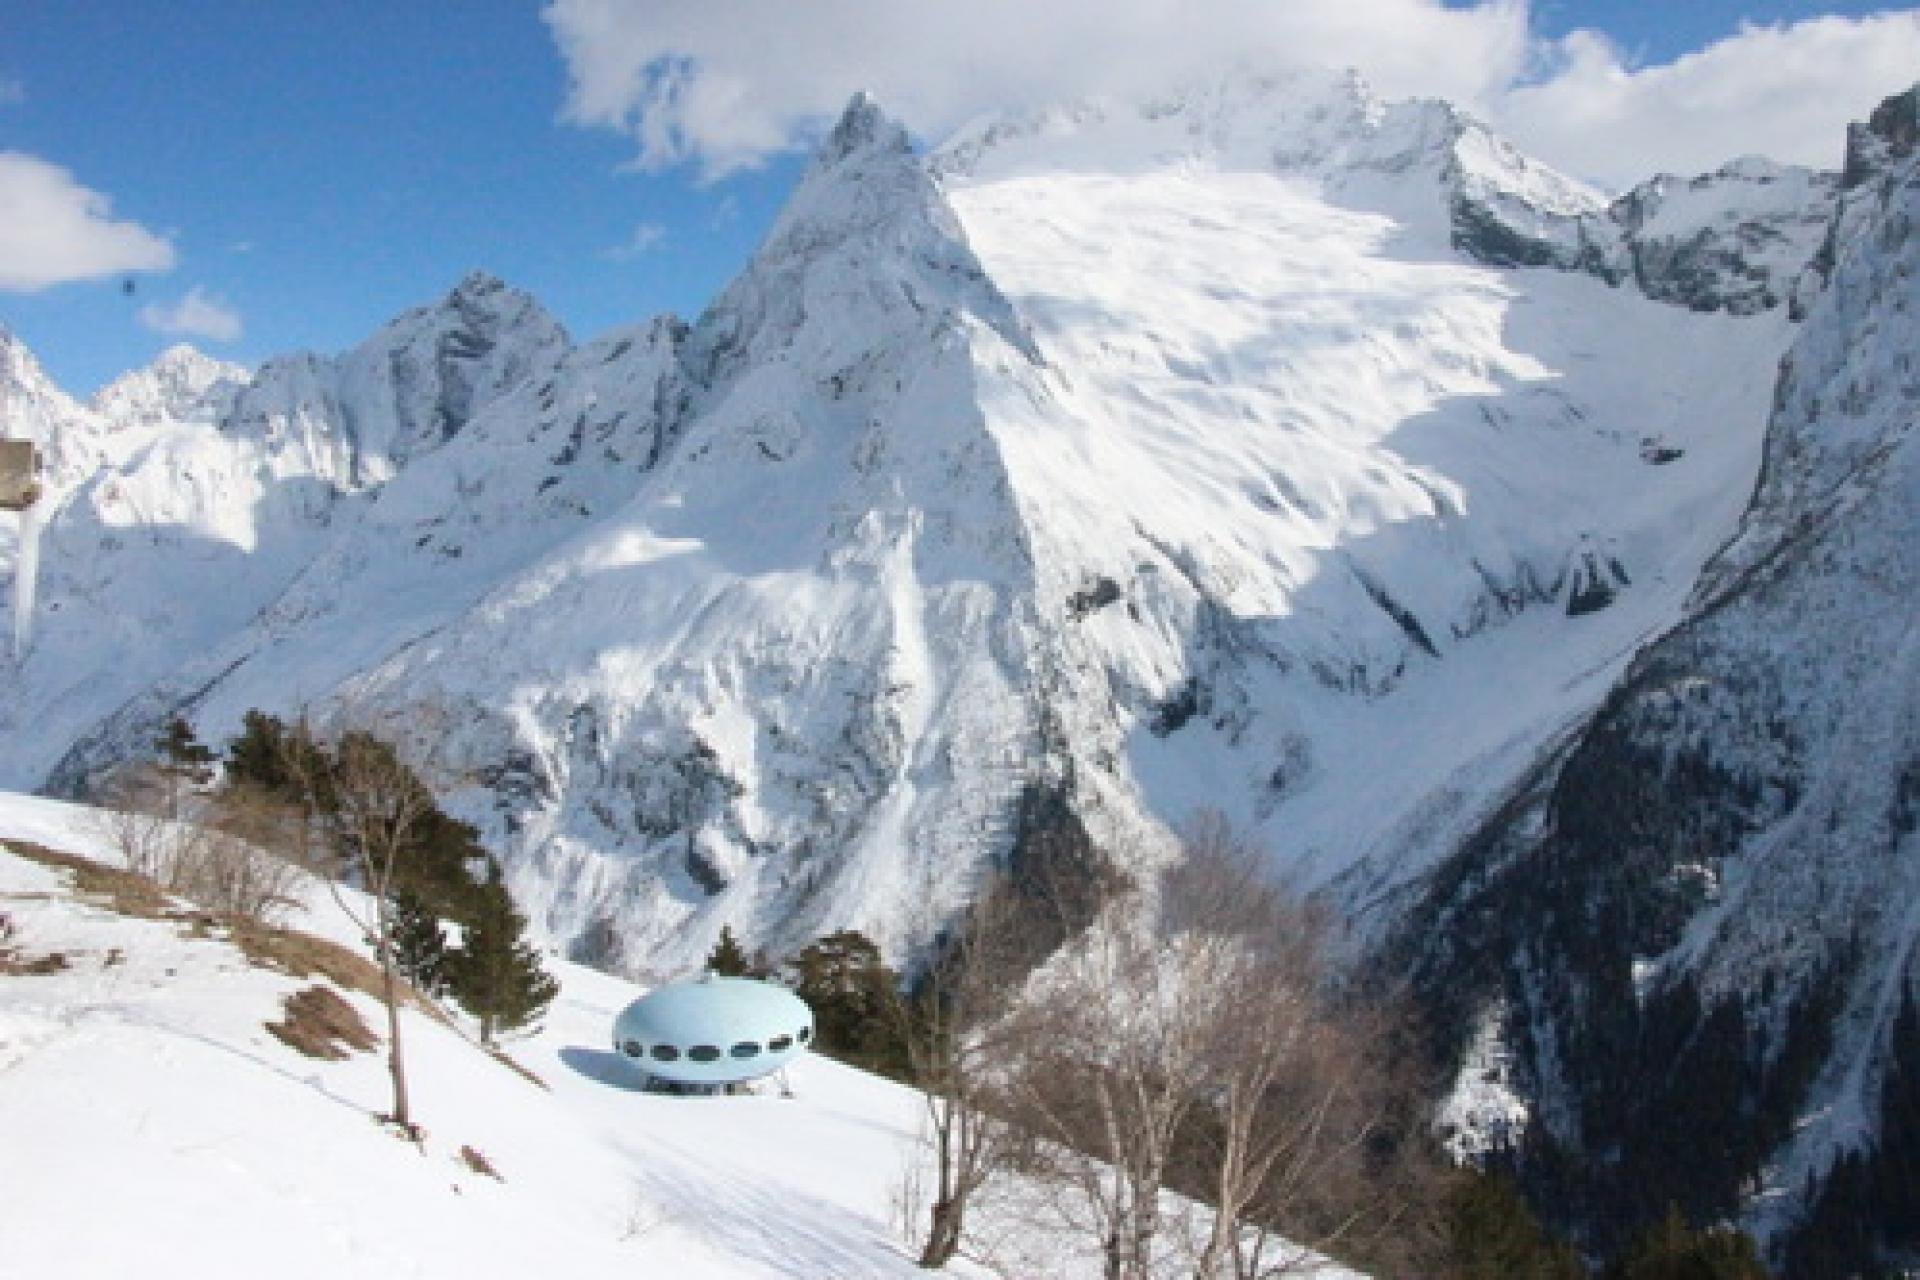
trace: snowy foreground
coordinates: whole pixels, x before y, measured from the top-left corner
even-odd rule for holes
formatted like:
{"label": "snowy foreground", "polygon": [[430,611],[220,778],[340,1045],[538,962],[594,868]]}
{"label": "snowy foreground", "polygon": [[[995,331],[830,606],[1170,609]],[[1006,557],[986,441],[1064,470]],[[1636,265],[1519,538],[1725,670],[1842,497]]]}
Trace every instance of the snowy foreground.
{"label": "snowy foreground", "polygon": [[[918,1155],[919,1101],[911,1090],[815,1056],[789,1071],[794,1095],[681,1100],[641,1094],[605,1042],[613,1016],[640,989],[593,970],[553,961],[564,988],[541,1033],[510,1047],[546,1090],[479,1052],[454,1029],[413,1013],[404,1027],[416,1113],[427,1134],[417,1149],[373,1121],[389,1102],[383,1050],[329,1062],[301,1055],[266,1032],[286,996],[315,983],[251,965],[235,946],[179,921],[131,918],[73,892],[69,873],[0,851],[0,913],[10,918],[16,961],[63,954],[66,966],[52,973],[0,975],[0,1273],[23,1276],[473,1277],[551,1275],[874,1277],[919,1275],[895,1224],[906,1176]],[[0,792],[0,842],[22,841],[111,861],[89,810]],[[1003,1225],[992,1262],[956,1262],[951,1275],[1097,1275],[1097,1267],[1032,1227]],[[319,891],[289,924],[350,945],[354,930]],[[347,993],[370,1027],[384,1026],[375,1000]],[[463,1146],[485,1156],[500,1180],[468,1167]]]}

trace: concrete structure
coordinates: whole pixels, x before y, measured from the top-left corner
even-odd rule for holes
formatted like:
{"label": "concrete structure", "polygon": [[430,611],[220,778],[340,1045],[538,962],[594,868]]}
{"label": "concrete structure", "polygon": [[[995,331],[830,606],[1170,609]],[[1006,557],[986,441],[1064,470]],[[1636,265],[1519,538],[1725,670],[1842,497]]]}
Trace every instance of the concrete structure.
{"label": "concrete structure", "polygon": [[22,512],[36,501],[40,492],[37,451],[31,442],[18,440],[0,440],[0,510]]}
{"label": "concrete structure", "polygon": [[814,1018],[808,1006],[788,989],[765,981],[708,975],[697,980],[666,985],[629,1004],[614,1021],[613,1047],[620,1056],[649,1077],[674,1085],[718,1087],[742,1083],[775,1072],[806,1050],[814,1035]]}

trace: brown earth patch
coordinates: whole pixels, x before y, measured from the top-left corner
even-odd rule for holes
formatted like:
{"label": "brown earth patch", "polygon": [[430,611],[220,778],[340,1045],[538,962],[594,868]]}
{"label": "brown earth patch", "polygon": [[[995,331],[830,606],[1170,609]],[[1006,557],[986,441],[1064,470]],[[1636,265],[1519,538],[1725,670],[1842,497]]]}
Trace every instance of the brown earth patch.
{"label": "brown earth patch", "polygon": [[[381,972],[377,964],[349,948],[305,932],[241,917],[222,917],[179,903],[150,878],[89,859],[26,842],[7,841],[3,847],[28,860],[70,873],[77,892],[122,915],[178,923],[185,936],[196,938],[223,936],[237,946],[254,966],[302,979],[318,975],[343,988],[382,998]],[[402,1001],[444,1022],[440,1011],[403,980],[400,985]]]}
{"label": "brown earth patch", "polygon": [[67,956],[59,951],[37,957],[29,957],[13,951],[0,950],[0,976],[44,976],[59,972],[69,967]]}
{"label": "brown earth patch", "polygon": [[352,1006],[333,988],[315,984],[283,998],[284,1018],[279,1021],[264,1024],[268,1031],[288,1046],[309,1057],[326,1060],[343,1060],[353,1051],[371,1051],[380,1041]]}
{"label": "brown earth patch", "polygon": [[29,861],[71,873],[76,891],[119,914],[148,919],[165,919],[180,912],[163,889],[152,879],[89,859],[29,842],[10,840],[3,845],[7,850]]}
{"label": "brown earth patch", "polygon": [[459,1158],[464,1165],[474,1173],[492,1178],[497,1181],[505,1182],[503,1178],[488,1158],[482,1153],[470,1145],[463,1145],[459,1152]]}

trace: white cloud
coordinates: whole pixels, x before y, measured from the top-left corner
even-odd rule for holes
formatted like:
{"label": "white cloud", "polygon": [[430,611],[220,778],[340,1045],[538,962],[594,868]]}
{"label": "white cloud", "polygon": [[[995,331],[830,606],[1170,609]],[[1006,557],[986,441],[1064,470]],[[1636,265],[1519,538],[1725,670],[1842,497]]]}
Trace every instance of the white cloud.
{"label": "white cloud", "polygon": [[644,221],[636,224],[627,242],[605,251],[607,257],[617,260],[628,260],[641,256],[658,246],[669,233],[664,225]]}
{"label": "white cloud", "polygon": [[544,14],[571,73],[566,119],[629,131],[647,168],[695,160],[709,176],[752,164],[796,143],[839,111],[854,90],[863,88],[922,135],[937,135],[983,112],[1037,106],[1094,93],[1160,90],[1170,81],[1231,61],[1281,65],[1359,64],[1387,92],[1423,91],[1476,99],[1519,73],[1528,56],[1525,0],[1492,0],[1461,10],[1430,0],[911,0],[731,0],[722,4],[662,4],[654,0],[552,0]]}
{"label": "white cloud", "polygon": [[725,4],[662,3],[658,0],[551,0],[544,15],[571,74],[565,117],[576,124],[617,128],[632,136],[643,168],[694,162],[706,177],[719,176],[805,143],[862,87],[919,134],[935,139],[975,116],[1103,93],[1152,93],[1177,80],[1227,65],[1358,67],[1384,95],[1435,94],[1478,110],[1549,162],[1581,175],[1620,185],[1659,170],[1700,171],[1744,152],[1832,167],[1838,162],[1845,124],[1920,77],[1920,10],[1750,27],[1668,64],[1633,67],[1597,33],[1582,31],[1552,42],[1533,35],[1527,0],[1488,0],[1455,8],[1434,0],[1044,0],[730,0]]}
{"label": "white cloud", "polygon": [[0,291],[34,293],[53,285],[135,271],[168,270],[174,265],[175,255],[171,243],[134,222],[113,220],[109,197],[80,185],[66,169],[22,152],[0,151]]}
{"label": "white cloud", "polygon": [[139,319],[143,325],[159,333],[190,335],[224,343],[236,341],[242,336],[243,326],[239,313],[222,299],[207,293],[197,284],[171,306],[149,304],[140,310]]}
{"label": "white cloud", "polygon": [[1824,16],[1788,25],[1744,26],[1735,34],[1667,64],[1631,69],[1602,37],[1580,32],[1560,44],[1557,64],[1542,82],[1516,87],[1500,96],[1495,117],[1515,141],[1547,159],[1617,186],[1648,176],[1653,167],[1687,174],[1710,169],[1735,156],[1757,152],[1781,160],[1837,169],[1843,156],[1845,124],[1864,116],[1882,98],[1920,80],[1920,10],[1850,19]]}

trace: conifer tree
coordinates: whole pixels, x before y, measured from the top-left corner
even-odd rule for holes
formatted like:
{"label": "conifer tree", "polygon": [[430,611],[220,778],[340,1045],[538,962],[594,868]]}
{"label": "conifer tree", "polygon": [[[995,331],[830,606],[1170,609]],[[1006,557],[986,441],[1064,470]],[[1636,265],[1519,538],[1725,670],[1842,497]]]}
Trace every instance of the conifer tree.
{"label": "conifer tree", "polygon": [[1570,1247],[1551,1238],[1520,1194],[1504,1176],[1470,1170],[1458,1171],[1448,1199],[1446,1254],[1443,1275],[1461,1280],[1479,1280],[1483,1277],[1526,1276],[1546,1280],[1583,1280],[1587,1273]]}
{"label": "conifer tree", "polygon": [[172,819],[182,817],[187,797],[197,789],[204,787],[213,779],[216,754],[200,742],[190,724],[182,717],[174,716],[153,744],[158,756],[154,766],[158,787],[161,816]]}
{"label": "conifer tree", "polygon": [[204,785],[212,779],[215,753],[200,741],[189,723],[183,717],[175,716],[156,742],[162,757],[163,765],[194,785]]}
{"label": "conifer tree", "polygon": [[1640,1237],[1626,1256],[1608,1273],[1611,1280],[1767,1280],[1768,1272],[1759,1260],[1752,1238],[1738,1231],[1723,1229],[1694,1230],[1676,1205],[1670,1206],[1667,1216]]}
{"label": "conifer tree", "polygon": [[745,950],[740,944],[728,925],[723,925],[720,936],[706,963],[706,968],[715,975],[729,977],[752,976],[753,966]]}
{"label": "conifer tree", "polygon": [[515,907],[505,886],[498,863],[489,861],[488,880],[478,889],[476,906],[468,924],[463,944],[449,956],[448,969],[451,991],[462,1006],[480,1021],[482,1043],[492,1044],[497,1033],[526,1026],[542,1015],[557,993],[558,983],[544,971],[538,951],[525,939],[526,917]]}
{"label": "conifer tree", "polygon": [[449,985],[449,952],[443,927],[439,918],[415,892],[402,888],[393,894],[393,947],[396,966],[418,990],[431,995],[445,995]]}
{"label": "conifer tree", "polygon": [[858,930],[844,929],[816,940],[787,963],[795,993],[814,1011],[819,1046],[855,1064],[903,1079],[910,1071],[900,1008],[899,976],[884,963],[876,945]]}

